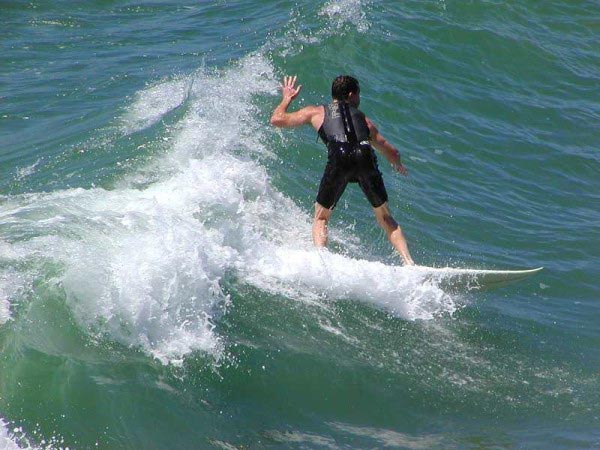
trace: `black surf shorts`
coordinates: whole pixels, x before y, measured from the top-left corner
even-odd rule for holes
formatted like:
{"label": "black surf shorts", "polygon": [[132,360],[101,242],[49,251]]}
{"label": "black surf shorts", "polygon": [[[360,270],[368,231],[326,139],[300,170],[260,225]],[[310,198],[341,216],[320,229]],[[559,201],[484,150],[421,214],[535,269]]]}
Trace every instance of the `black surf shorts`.
{"label": "black surf shorts", "polygon": [[343,193],[348,183],[357,183],[369,201],[372,207],[376,208],[384,204],[388,199],[387,194],[381,173],[378,168],[376,156],[370,145],[361,145],[355,146],[345,143],[335,143],[328,146],[328,161],[321,180],[316,201],[322,206],[328,209],[333,209]]}

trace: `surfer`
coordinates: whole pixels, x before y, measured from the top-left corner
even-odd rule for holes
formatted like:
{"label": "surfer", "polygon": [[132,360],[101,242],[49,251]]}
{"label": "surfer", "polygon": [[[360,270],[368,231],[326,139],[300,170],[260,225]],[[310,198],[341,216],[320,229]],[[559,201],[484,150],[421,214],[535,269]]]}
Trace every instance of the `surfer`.
{"label": "surfer", "polygon": [[285,128],[311,124],[328,148],[328,160],[320,184],[316,200],[312,234],[314,244],[318,247],[325,247],[327,243],[328,222],[334,208],[349,182],[357,182],[373,208],[376,220],[385,232],[394,249],[400,254],[405,265],[414,265],[404,236],[401,229],[390,213],[387,202],[388,198],[381,173],[378,168],[377,161],[373,147],[380,151],[391,164],[394,169],[403,175],[407,175],[407,171],[402,163],[399,151],[383,137],[373,122],[366,117],[358,108],[360,101],[360,89],[358,81],[351,76],[343,75],[336,78],[332,84],[332,102],[327,105],[311,105],[290,113],[286,110],[300,92],[302,85],[296,86],[297,76],[285,76],[281,85],[282,99],[279,105],[274,109],[270,121],[273,126]]}

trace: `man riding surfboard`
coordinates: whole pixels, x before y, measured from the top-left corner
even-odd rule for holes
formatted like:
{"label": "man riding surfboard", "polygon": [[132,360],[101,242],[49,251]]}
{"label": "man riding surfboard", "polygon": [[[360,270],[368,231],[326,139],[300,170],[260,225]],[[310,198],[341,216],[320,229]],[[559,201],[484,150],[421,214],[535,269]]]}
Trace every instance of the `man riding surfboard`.
{"label": "man riding surfboard", "polygon": [[285,128],[311,124],[328,148],[328,160],[321,181],[315,205],[315,214],[312,229],[313,242],[318,247],[325,247],[327,243],[327,227],[332,211],[343,193],[348,183],[357,183],[371,204],[377,221],[384,231],[393,247],[402,257],[404,265],[414,265],[404,236],[401,229],[389,211],[387,194],[381,173],[378,168],[377,161],[373,147],[379,151],[391,164],[394,169],[403,175],[407,175],[407,171],[402,163],[399,151],[382,136],[373,122],[366,117],[358,108],[360,101],[360,89],[358,81],[351,76],[343,75],[336,78],[332,84],[332,102],[327,105],[311,105],[294,112],[288,112],[287,108],[298,95],[302,86],[296,86],[297,77],[285,76],[282,85],[282,101],[273,111],[270,121],[273,126]]}

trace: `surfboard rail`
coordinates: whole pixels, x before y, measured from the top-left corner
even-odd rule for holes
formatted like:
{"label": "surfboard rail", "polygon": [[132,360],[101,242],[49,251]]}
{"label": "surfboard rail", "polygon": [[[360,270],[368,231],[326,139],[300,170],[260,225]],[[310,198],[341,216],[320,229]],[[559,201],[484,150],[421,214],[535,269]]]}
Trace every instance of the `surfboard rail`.
{"label": "surfboard rail", "polygon": [[482,290],[495,288],[520,281],[528,278],[542,271],[544,267],[520,270],[503,270],[481,269],[456,268],[448,267],[439,268],[423,266],[416,266],[415,269],[424,271],[424,282],[432,282],[443,289],[452,290]]}

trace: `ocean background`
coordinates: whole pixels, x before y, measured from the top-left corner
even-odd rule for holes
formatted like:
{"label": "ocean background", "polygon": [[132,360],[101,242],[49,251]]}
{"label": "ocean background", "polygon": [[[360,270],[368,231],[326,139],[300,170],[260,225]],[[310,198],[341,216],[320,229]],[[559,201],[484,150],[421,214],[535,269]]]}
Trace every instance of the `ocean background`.
{"label": "ocean background", "polygon": [[[528,0],[132,1],[116,0],[72,1],[2,0],[0,4],[0,449],[589,449],[600,448],[600,5],[597,0]],[[292,109],[329,100],[331,79],[346,72],[361,80],[361,108],[400,150],[410,176],[401,177],[379,158],[393,213],[406,235],[418,265],[503,269],[546,267],[542,273],[520,283],[488,291],[448,292],[413,269],[401,267],[359,189],[351,185],[333,213],[330,252],[315,252],[310,237],[313,203],[327,154],[312,129],[278,130],[269,125],[270,113],[280,100],[279,83],[284,74],[296,74],[303,88]]]}

